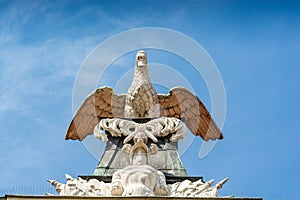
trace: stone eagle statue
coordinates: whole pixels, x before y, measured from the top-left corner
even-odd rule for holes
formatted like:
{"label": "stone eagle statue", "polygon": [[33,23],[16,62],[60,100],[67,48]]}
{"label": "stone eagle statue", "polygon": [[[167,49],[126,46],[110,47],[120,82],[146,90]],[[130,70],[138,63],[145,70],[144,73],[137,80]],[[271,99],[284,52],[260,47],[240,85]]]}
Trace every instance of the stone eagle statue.
{"label": "stone eagle statue", "polygon": [[118,95],[114,93],[113,89],[109,87],[102,87],[97,89],[85,99],[73,118],[70,124],[65,137],[66,140],[70,139],[82,141],[86,136],[93,133],[94,128],[102,118],[146,118],[169,117],[174,117],[182,120],[194,135],[199,136],[206,141],[218,139],[223,139],[223,135],[215,123],[210,114],[198,97],[185,88],[179,87],[172,88],[169,92],[169,94],[157,94],[151,83],[148,71],[147,56],[145,51],[141,50],[137,52],[136,58],[135,71],[133,81],[129,89],[127,94],[122,94]]}

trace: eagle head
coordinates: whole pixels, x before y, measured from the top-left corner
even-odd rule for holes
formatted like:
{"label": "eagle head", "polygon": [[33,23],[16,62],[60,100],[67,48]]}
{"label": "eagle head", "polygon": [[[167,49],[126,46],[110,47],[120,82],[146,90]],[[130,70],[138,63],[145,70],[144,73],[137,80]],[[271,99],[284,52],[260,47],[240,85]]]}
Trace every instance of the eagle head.
{"label": "eagle head", "polygon": [[143,67],[147,66],[147,55],[145,51],[143,50],[139,50],[136,55],[136,67]]}

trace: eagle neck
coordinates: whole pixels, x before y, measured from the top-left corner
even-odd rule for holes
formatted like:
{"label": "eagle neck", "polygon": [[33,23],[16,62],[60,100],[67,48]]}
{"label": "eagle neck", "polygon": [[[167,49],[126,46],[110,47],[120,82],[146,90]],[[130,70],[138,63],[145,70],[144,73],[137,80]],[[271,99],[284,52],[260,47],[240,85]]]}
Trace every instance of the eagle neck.
{"label": "eagle neck", "polygon": [[140,69],[136,68],[134,76],[134,81],[142,83],[142,82],[144,83],[148,83],[150,82],[149,71],[148,73],[148,68],[146,65],[144,68]]}

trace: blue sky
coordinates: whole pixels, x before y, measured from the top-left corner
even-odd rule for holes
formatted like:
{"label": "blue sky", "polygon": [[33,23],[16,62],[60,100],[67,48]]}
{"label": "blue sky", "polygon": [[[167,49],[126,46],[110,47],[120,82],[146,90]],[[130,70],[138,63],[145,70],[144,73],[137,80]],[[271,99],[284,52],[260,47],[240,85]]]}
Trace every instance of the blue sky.
{"label": "blue sky", "polygon": [[[84,145],[77,141],[64,141],[65,132],[72,117],[72,92],[77,73],[83,61],[98,44],[117,33],[138,27],[160,27],[175,30],[192,38],[204,47],[218,67],[226,89],[227,105],[226,119],[223,131],[225,139],[219,142],[208,156],[199,160],[198,155],[202,140],[195,137],[191,146],[181,157],[189,175],[203,176],[205,180],[214,179],[218,181],[226,177],[231,178],[220,191],[222,195],[230,195],[260,197],[267,199],[299,199],[300,137],[299,81],[300,69],[300,4],[295,1],[168,1],[34,1],[0,1],[0,131],[1,136],[0,145],[0,194],[11,193],[43,193],[47,191],[53,192],[46,179],[51,178],[64,182],[64,174],[67,173],[73,176],[91,174],[98,162],[86,149]],[[208,91],[202,79],[187,69],[189,64],[173,55],[149,49],[148,57],[151,62],[164,64],[173,67],[189,81],[196,93],[210,109],[210,100]],[[118,59],[105,74],[109,78],[98,85],[113,84],[115,79],[133,67],[134,51]],[[113,74],[114,70],[120,74]]]}

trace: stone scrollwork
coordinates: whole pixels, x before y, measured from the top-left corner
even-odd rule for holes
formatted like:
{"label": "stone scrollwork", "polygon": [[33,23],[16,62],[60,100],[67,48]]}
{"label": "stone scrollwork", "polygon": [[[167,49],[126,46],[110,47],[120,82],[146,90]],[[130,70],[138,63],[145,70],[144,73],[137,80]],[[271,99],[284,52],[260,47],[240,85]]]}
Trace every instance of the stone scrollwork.
{"label": "stone scrollwork", "polygon": [[[103,181],[99,181],[96,179],[84,180],[79,177],[76,179],[67,174],[65,174],[66,180],[68,181],[64,184],[58,182],[54,180],[46,180],[54,186],[59,195],[68,196],[111,196],[110,192],[111,184],[109,183],[104,183]],[[53,195],[48,193],[47,193],[47,195]]]}
{"label": "stone scrollwork", "polygon": [[[182,197],[218,197],[218,190],[227,182],[228,178],[224,179],[213,186],[213,179],[204,183],[200,180],[193,182],[186,180],[172,184],[166,185],[164,174],[148,165],[139,165],[130,166],[115,173],[113,178],[112,183],[105,183],[96,179],[84,180],[79,177],[77,179],[65,174],[67,181],[65,184],[52,180],[48,180],[55,188],[59,195],[68,196],[159,196]],[[52,195],[54,194],[47,193],[47,195]]]}
{"label": "stone scrollwork", "polygon": [[130,120],[122,119],[118,118],[108,119],[102,119],[96,126],[94,130],[94,136],[105,142],[107,141],[107,135],[102,131],[104,130],[108,131],[112,136],[116,137],[127,136],[124,140],[124,144],[125,144],[132,140],[136,143],[138,139],[143,139],[144,143],[147,143],[149,137],[154,143],[158,142],[157,137],[164,137],[170,134],[172,134],[169,141],[174,142],[179,141],[185,137],[186,131],[183,123],[179,119],[175,118],[164,117],[160,117],[152,120],[146,123],[137,123]]}
{"label": "stone scrollwork", "polygon": [[[155,154],[159,150],[156,144],[159,137],[167,137],[170,133],[169,141],[174,142],[183,139],[186,133],[183,123],[177,118],[161,117],[149,121],[145,123],[137,123],[133,121],[119,118],[109,119],[102,119],[94,129],[94,136],[103,141],[107,141],[107,136],[104,132],[104,130],[110,133],[114,137],[125,137],[123,144],[122,150],[130,155],[130,165],[115,172],[112,177],[111,188],[111,195],[116,196],[166,196],[169,192],[166,184],[166,180],[163,173],[149,165],[149,154]],[[148,140],[152,140],[152,143],[148,144]],[[133,140],[133,145],[129,142]]]}
{"label": "stone scrollwork", "polygon": [[201,179],[192,183],[190,180],[183,180],[185,181],[175,183],[171,185],[167,185],[169,186],[169,196],[174,197],[218,197],[218,189],[222,188],[222,187],[228,180],[228,178],[225,178],[214,186],[212,186],[214,180],[211,180],[204,183]]}
{"label": "stone scrollwork", "polygon": [[100,120],[94,130],[94,136],[105,142],[109,140],[106,133],[107,131],[114,137],[124,137],[122,150],[129,154],[129,165],[114,172],[111,183],[105,183],[96,179],[86,180],[79,178],[75,179],[66,174],[67,183],[63,184],[53,180],[48,180],[55,188],[60,195],[81,196],[159,196],[182,197],[218,197],[218,191],[227,180],[227,178],[212,186],[213,180],[204,183],[201,179],[197,181],[193,182],[186,180],[167,185],[165,175],[160,171],[149,165],[150,161],[150,154],[156,154],[158,151],[158,146],[154,143],[158,143],[158,138],[169,136],[169,141],[174,142],[178,141],[184,138],[186,133],[184,124],[178,118],[160,117],[149,121],[145,123],[137,123],[131,120],[117,118],[109,119],[109,118]]}

